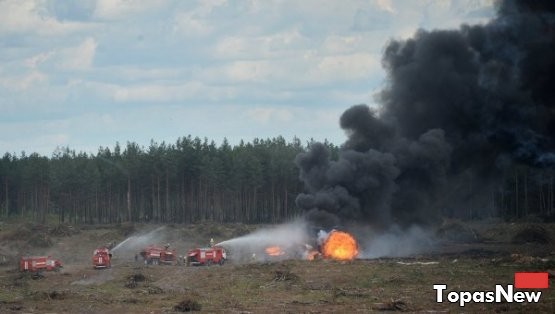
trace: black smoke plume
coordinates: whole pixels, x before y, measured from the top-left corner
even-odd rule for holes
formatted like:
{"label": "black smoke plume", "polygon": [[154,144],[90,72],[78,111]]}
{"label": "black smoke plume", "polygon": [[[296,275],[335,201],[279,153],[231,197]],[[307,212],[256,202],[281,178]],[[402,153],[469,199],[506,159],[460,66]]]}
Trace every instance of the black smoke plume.
{"label": "black smoke plume", "polygon": [[374,110],[364,105],[356,105],[341,115],[340,124],[349,137],[341,148],[338,159],[332,161],[324,145],[314,144],[308,152],[297,156],[296,163],[307,192],[297,196],[296,205],[306,210],[309,221],[324,228],[346,221],[361,221],[385,228],[394,224],[402,226],[435,224],[441,211],[455,212],[466,208],[470,199],[483,212],[491,211],[491,190],[500,179],[504,169],[515,164],[523,164],[534,167],[552,167],[555,161],[555,79],[555,1],[503,1],[498,4],[498,16],[486,25],[462,26],[457,30],[417,31],[413,38],[402,41],[392,41],[384,48],[383,65],[387,72],[387,86],[378,96],[380,107]]}

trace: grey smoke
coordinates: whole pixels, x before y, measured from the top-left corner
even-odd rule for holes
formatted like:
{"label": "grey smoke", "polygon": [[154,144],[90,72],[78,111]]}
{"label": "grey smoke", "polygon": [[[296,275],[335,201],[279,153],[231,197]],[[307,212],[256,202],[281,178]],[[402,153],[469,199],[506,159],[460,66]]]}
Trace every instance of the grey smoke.
{"label": "grey smoke", "polygon": [[356,234],[367,234],[360,246],[360,251],[359,258],[401,257],[408,256],[429,251],[432,251],[437,241],[434,234],[430,230],[422,228],[418,226],[412,226],[403,230],[393,225],[391,228],[384,232],[374,233],[367,231],[360,231]]}

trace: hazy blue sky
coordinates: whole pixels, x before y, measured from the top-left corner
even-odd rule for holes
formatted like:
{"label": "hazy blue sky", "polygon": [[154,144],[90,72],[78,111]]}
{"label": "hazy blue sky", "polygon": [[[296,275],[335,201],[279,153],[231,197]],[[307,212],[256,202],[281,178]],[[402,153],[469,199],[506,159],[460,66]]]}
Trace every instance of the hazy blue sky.
{"label": "hazy blue sky", "polygon": [[234,144],[239,140],[282,135],[289,141],[295,135],[304,140],[326,138],[339,145],[345,137],[338,125],[339,115],[351,105],[361,103],[374,104],[373,95],[384,83],[384,73],[381,67],[381,53],[388,40],[408,38],[418,29],[456,28],[462,23],[485,23],[494,13],[492,1],[464,0],[411,1],[405,0],[332,1],[312,0],[282,1],[260,0],[242,1],[82,0],[78,1],[0,0],[0,153],[36,152],[49,156],[57,146],[68,146],[79,151],[96,152],[99,146],[113,146],[117,140],[123,144],[129,140],[147,146],[150,140],[173,142],[180,136],[190,135],[210,138],[220,143],[225,136]]}

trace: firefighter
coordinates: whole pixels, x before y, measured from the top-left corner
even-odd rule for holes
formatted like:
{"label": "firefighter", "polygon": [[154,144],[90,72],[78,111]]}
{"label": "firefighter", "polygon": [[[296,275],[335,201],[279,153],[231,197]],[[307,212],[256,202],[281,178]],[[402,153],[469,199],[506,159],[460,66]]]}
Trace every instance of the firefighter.
{"label": "firefighter", "polygon": [[168,250],[170,246],[170,245],[168,242],[165,246],[165,249]]}
{"label": "firefighter", "polygon": [[256,254],[254,253],[252,253],[251,260],[251,262],[256,262]]}
{"label": "firefighter", "polygon": [[214,245],[214,240],[212,237],[210,240],[210,247],[213,247]]}

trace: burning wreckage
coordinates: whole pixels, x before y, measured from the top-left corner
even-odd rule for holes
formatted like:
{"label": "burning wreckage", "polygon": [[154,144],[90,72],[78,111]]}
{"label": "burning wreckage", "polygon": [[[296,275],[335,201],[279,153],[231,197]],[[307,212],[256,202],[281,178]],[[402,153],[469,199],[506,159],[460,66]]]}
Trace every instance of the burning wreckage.
{"label": "burning wreckage", "polygon": [[293,223],[279,226],[269,229],[262,229],[248,235],[218,243],[215,247],[223,247],[229,252],[230,260],[240,263],[257,262],[267,262],[291,259],[311,260],[320,259],[328,259],[342,261],[349,261],[358,257],[359,253],[359,248],[356,240],[354,236],[347,232],[333,229],[329,233],[322,230],[312,236],[308,234],[306,225]]}
{"label": "burning wreckage", "polygon": [[[295,248],[283,249],[279,246],[271,246],[265,249],[265,253],[269,256],[279,257],[282,256],[292,258],[300,258],[306,260],[312,260],[320,258],[337,260],[342,261],[349,261],[355,259],[358,255],[358,246],[354,237],[350,234],[343,231],[333,230],[328,233],[320,231],[318,235],[316,250],[312,245],[308,244],[297,246],[297,251]],[[294,252],[291,256],[290,250]]]}

